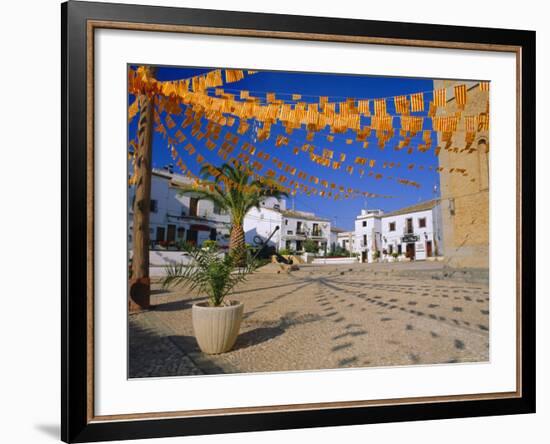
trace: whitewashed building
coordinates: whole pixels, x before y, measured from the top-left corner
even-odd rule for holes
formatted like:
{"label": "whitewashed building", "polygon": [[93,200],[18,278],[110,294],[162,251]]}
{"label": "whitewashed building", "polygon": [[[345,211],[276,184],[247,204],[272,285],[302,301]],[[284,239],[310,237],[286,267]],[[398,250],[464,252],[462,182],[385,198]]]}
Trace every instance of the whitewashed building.
{"label": "whitewashed building", "polygon": [[381,210],[370,210],[362,209],[360,215],[356,217],[354,235],[355,233],[354,251],[360,254],[361,260],[363,262],[372,262],[374,252],[381,250],[382,236],[382,225],[381,221],[383,213]]}
{"label": "whitewashed building", "polygon": [[338,237],[341,233],[345,232],[346,230],[337,227],[332,225],[331,227],[330,234],[330,251],[334,251],[338,245],[340,245]]}
{"label": "whitewashed building", "polygon": [[262,204],[260,209],[253,208],[247,213],[244,223],[246,242],[253,245],[257,245],[269,238],[277,226],[280,227],[271,238],[268,244],[274,246],[279,250],[284,249],[300,252],[304,250],[304,244],[306,240],[311,240],[316,244],[319,252],[321,253],[330,248],[330,241],[331,225],[329,220],[317,216],[313,213],[286,209],[286,201],[282,199],[268,198]]}
{"label": "whitewashed building", "polygon": [[337,245],[342,248],[350,252],[355,251],[355,242],[356,244],[355,235],[355,231],[341,231],[336,235],[337,241]]}
{"label": "whitewashed building", "polygon": [[[189,178],[171,172],[167,169],[154,169],[152,173],[150,212],[150,238],[151,248],[175,246],[180,243],[185,242],[195,245],[200,245],[206,240],[216,240],[221,247],[227,246],[229,241],[230,223],[229,215],[223,211],[215,207],[211,201],[194,198],[180,193],[182,186],[192,183]],[[128,219],[129,225],[128,238],[130,249],[132,241],[133,207],[135,196],[135,188],[130,186],[128,196]]]}
{"label": "whitewashed building", "polygon": [[[191,180],[185,176],[173,173],[169,168],[153,169],[152,176],[150,213],[150,248],[177,247],[184,242],[199,246],[206,240],[216,240],[221,248],[228,248],[231,226],[231,221],[228,213],[218,208],[210,201],[180,194],[182,186],[192,184]],[[321,253],[329,247],[331,227],[329,220],[321,218],[310,212],[286,210],[286,200],[269,197],[262,202],[259,209],[253,208],[247,214],[244,221],[245,241],[252,246],[259,245],[269,238],[277,226],[279,227],[268,243],[278,250],[286,248],[295,251],[304,251],[304,243],[308,238],[316,243]],[[133,208],[135,193],[135,188],[130,186],[128,196],[128,220],[129,224],[128,235],[129,248],[132,249]]]}
{"label": "whitewashed building", "polygon": [[414,260],[424,260],[428,258],[443,255],[441,207],[439,200],[435,199],[388,213],[384,213],[380,210],[362,210],[361,214],[355,220],[355,251],[359,253],[363,262],[372,262],[377,254],[383,259],[391,257],[395,253]]}

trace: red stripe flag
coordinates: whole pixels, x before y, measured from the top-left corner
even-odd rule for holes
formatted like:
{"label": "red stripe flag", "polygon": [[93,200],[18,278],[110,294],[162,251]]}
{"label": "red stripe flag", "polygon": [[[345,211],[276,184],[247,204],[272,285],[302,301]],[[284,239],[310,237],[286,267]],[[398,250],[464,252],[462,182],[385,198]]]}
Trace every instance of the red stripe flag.
{"label": "red stripe flag", "polygon": [[463,85],[457,85],[454,87],[454,91],[457,105],[460,109],[463,109],[466,104],[466,95],[467,97],[466,90],[466,85],[462,84]]}
{"label": "red stripe flag", "polygon": [[384,99],[375,99],[374,102],[374,114],[377,116],[387,115],[386,104],[386,100]]}
{"label": "red stripe flag", "polygon": [[424,111],[424,97],[422,92],[418,93],[416,93],[411,95],[411,108],[412,112],[415,112]]}
{"label": "red stripe flag", "polygon": [[475,122],[476,123],[475,117],[477,116],[465,116],[465,127],[467,132],[474,132],[476,128]]}
{"label": "red stripe flag", "polygon": [[445,107],[446,103],[446,90],[447,89],[444,88],[440,89],[434,90],[434,105],[437,107]]}
{"label": "red stripe flag", "polygon": [[358,103],[358,107],[359,113],[363,115],[368,116],[370,115],[369,106],[369,101],[367,100],[359,100]]}
{"label": "red stripe flag", "polygon": [[394,96],[394,101],[395,109],[398,114],[408,114],[409,108],[409,103],[405,96],[396,96],[395,98]]}

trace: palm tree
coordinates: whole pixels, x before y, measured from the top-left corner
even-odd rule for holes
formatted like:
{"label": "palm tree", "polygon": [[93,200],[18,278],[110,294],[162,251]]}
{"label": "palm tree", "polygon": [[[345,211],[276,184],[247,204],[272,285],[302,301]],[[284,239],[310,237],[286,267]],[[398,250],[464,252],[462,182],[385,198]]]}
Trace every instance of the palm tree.
{"label": "palm tree", "polygon": [[262,201],[268,197],[280,198],[289,196],[286,192],[280,190],[274,181],[268,180],[261,181],[254,178],[252,171],[244,166],[240,168],[225,163],[218,167],[207,165],[202,167],[200,173],[202,179],[200,187],[187,186],[180,190],[181,194],[192,194],[197,198],[211,201],[218,207],[229,212],[232,224],[231,229],[229,250],[237,252],[245,252],[245,235],[243,225],[246,214],[253,208],[259,209]]}

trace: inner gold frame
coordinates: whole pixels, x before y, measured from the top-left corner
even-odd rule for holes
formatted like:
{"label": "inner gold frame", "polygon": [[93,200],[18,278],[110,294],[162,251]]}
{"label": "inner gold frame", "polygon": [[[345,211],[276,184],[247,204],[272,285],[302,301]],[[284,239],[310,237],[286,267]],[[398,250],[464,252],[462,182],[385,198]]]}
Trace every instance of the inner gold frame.
{"label": "inner gold frame", "polygon": [[[87,129],[87,179],[87,326],[87,423],[129,420],[208,416],[224,416],[229,415],[330,409],[413,404],[521,398],[522,394],[522,291],[521,287],[522,277],[522,241],[521,237],[522,225],[522,215],[521,211],[522,193],[521,187],[522,179],[522,143],[521,136],[522,120],[521,103],[522,79],[521,75],[522,57],[521,46],[490,44],[353,36],[241,29],[121,22],[113,21],[87,20]],[[378,400],[349,401],[245,407],[123,414],[96,416],[94,412],[94,274],[94,60],[94,38],[96,29],[109,29],[213,35],[352,43],[432,48],[473,50],[493,52],[507,52],[514,53],[516,57],[516,390],[512,392],[478,393],[459,395],[399,398]]]}

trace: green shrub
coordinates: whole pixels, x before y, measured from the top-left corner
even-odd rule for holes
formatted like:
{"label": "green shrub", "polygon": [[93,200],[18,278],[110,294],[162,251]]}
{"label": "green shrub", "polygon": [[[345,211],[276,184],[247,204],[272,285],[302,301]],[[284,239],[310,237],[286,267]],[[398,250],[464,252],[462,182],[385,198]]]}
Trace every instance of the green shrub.
{"label": "green shrub", "polygon": [[306,239],[304,242],[303,247],[304,245],[304,250],[308,253],[318,253],[319,248],[316,242],[310,239]]}
{"label": "green shrub", "polygon": [[350,254],[350,252],[346,249],[339,245],[336,245],[333,251],[328,254],[329,257],[334,257],[349,256]]}
{"label": "green shrub", "polygon": [[284,248],[280,250],[279,249],[279,254],[283,256],[287,256],[294,255],[295,253],[295,251],[291,249],[288,249]]}
{"label": "green shrub", "polygon": [[217,250],[218,250],[218,245],[217,241],[213,240],[206,240],[202,243],[202,247],[206,249]]}
{"label": "green shrub", "polygon": [[176,241],[176,248],[181,251],[188,251],[193,248],[193,245],[183,239],[180,239]]}

